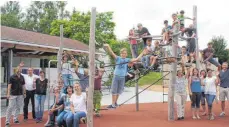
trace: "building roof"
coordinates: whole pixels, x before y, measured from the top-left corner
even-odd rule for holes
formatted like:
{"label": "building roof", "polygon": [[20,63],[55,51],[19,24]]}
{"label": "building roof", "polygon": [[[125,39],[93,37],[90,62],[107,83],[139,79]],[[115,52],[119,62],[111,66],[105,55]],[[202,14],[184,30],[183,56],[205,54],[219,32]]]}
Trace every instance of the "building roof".
{"label": "building roof", "polygon": [[[29,31],[15,28],[4,26],[0,26],[1,28],[1,42],[4,43],[9,43],[14,44],[16,43],[11,43],[14,42],[19,42],[17,43],[15,44],[19,45],[35,46],[37,47],[44,48],[46,47],[52,49],[52,48],[58,50],[60,45],[60,37],[56,36],[53,36],[36,32]],[[88,53],[89,47],[89,46],[79,41],[66,38],[63,38],[63,48],[65,48],[65,50],[70,50],[79,52]]]}

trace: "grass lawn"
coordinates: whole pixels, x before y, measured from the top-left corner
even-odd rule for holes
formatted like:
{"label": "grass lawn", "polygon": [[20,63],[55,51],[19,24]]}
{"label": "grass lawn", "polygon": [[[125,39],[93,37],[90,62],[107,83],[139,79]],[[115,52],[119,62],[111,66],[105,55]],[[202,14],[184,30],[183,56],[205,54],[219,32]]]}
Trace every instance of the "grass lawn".
{"label": "grass lawn", "polygon": [[[162,74],[158,72],[150,72],[150,73],[144,76],[140,79],[138,83],[139,83],[139,86],[148,85],[152,84],[153,83],[157,80],[160,79]],[[162,84],[162,80],[161,80],[154,85],[161,85]]]}

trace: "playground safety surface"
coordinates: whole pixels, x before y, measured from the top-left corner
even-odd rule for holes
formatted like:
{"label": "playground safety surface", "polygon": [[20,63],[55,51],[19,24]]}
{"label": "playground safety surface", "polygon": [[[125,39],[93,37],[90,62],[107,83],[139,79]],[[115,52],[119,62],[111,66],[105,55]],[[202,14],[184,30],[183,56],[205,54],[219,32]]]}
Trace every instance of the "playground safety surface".
{"label": "playground safety surface", "polygon": [[[94,127],[128,127],[126,126],[135,127],[189,127],[229,127],[229,102],[226,103],[226,110],[225,110],[227,115],[224,117],[217,117],[220,113],[220,103],[218,104],[214,103],[213,108],[215,116],[215,120],[211,121],[207,120],[207,116],[201,116],[201,120],[193,120],[191,116],[191,108],[190,103],[189,101],[186,105],[186,115],[185,120],[179,121],[168,121],[168,104],[166,103],[148,103],[140,104],[139,107],[140,110],[136,113],[135,104],[127,104],[120,107],[114,110],[105,110],[101,111],[102,116],[99,118],[94,117]],[[19,122],[20,120],[20,124],[13,124],[11,120],[11,127],[39,127],[43,126],[46,122],[47,118],[47,112],[45,112],[44,115],[44,119],[42,123],[38,123],[38,125],[34,120],[30,119],[32,118],[31,113],[29,115],[29,119],[26,123],[24,122],[23,121],[23,115],[20,115]],[[5,117],[1,119],[1,126],[4,127],[5,121]],[[86,125],[81,123],[80,127],[86,127]],[[176,114],[176,109],[175,111],[175,116]]]}

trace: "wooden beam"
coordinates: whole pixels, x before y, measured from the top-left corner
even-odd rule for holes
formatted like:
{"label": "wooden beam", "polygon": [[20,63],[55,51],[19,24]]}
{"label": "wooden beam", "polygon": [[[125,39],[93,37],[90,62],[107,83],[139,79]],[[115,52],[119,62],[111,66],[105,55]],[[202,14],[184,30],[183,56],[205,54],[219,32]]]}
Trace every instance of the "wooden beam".
{"label": "wooden beam", "polygon": [[17,57],[21,57],[34,58],[47,59],[51,57],[49,56],[42,56],[36,55],[22,54],[15,54],[12,56]]}
{"label": "wooden beam", "polygon": [[93,127],[93,111],[94,113],[93,106],[93,101],[94,85],[95,68],[95,29],[96,13],[96,9],[94,6],[91,10],[91,15],[90,30],[90,34],[89,51],[89,82],[88,96],[87,101],[87,113],[88,111],[87,118],[87,127]]}

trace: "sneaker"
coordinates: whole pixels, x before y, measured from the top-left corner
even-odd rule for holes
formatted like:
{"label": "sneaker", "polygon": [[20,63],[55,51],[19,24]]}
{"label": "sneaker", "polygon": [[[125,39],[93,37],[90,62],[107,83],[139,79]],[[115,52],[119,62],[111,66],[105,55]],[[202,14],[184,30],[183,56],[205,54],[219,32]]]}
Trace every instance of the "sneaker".
{"label": "sneaker", "polygon": [[19,123],[18,119],[15,119],[14,122],[15,124],[19,124]]}
{"label": "sneaker", "polygon": [[223,113],[219,113],[221,114],[218,116],[223,117],[225,116],[225,112],[221,112]]}
{"label": "sneaker", "polygon": [[101,117],[101,114],[100,113],[96,113],[95,116],[97,117]]}
{"label": "sneaker", "polygon": [[214,116],[212,115],[211,114],[210,120],[214,120]]}
{"label": "sneaker", "polygon": [[181,117],[181,120],[184,120],[184,117]]}
{"label": "sneaker", "polygon": [[181,118],[179,116],[177,120],[181,120]]}
{"label": "sneaker", "polygon": [[119,107],[120,106],[116,103],[115,102],[115,107]]}
{"label": "sneaker", "polygon": [[110,105],[106,108],[111,109],[115,109],[116,107],[112,105]]}
{"label": "sneaker", "polygon": [[24,120],[22,121],[27,122],[28,120],[28,118],[24,118]]}
{"label": "sneaker", "polygon": [[50,122],[44,126],[47,127],[54,127],[56,125],[54,123]]}
{"label": "sneaker", "polygon": [[10,123],[7,121],[6,120],[5,126],[8,127],[10,126]]}
{"label": "sneaker", "polygon": [[36,120],[36,123],[40,123],[41,121],[38,117]]}

